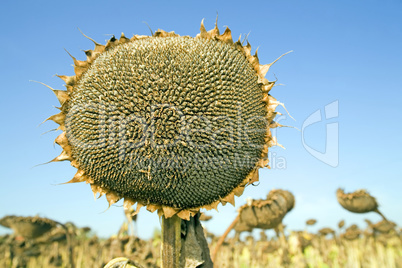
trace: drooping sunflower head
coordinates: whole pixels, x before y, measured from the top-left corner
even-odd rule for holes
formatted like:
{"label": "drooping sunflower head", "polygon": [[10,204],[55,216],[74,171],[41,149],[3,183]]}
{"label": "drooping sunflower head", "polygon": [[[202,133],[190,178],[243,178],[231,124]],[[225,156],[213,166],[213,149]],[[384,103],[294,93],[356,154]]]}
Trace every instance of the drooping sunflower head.
{"label": "drooping sunflower head", "polygon": [[315,219],[310,219],[306,221],[306,225],[311,225],[309,226],[314,225],[317,223],[317,220]]}
{"label": "drooping sunflower head", "polygon": [[361,189],[351,193],[345,193],[343,189],[339,188],[336,193],[337,199],[340,205],[347,210],[356,213],[366,213],[372,211],[376,211],[378,207],[378,204],[375,198],[369,194],[366,190]]}
{"label": "drooping sunflower head", "polygon": [[280,189],[274,189],[276,190],[271,190],[267,196],[267,200],[269,200],[271,196],[278,195],[278,194],[283,196],[286,200],[287,206],[287,213],[291,211],[294,208],[295,204],[295,198],[293,194],[289,191]]}
{"label": "drooping sunflower head", "polygon": [[56,222],[47,218],[42,218],[37,216],[33,217],[26,217],[10,215],[11,216],[6,216],[0,219],[0,225],[9,228],[13,229],[16,235],[19,235],[25,238],[34,239],[39,237],[48,232],[58,224]]}
{"label": "drooping sunflower head", "polygon": [[61,104],[61,112],[49,118],[59,124],[63,133],[55,139],[64,151],[54,161],[69,160],[78,170],[71,182],[89,182],[94,193],[106,194],[107,200],[112,204],[123,198],[126,208],[137,203],[137,213],[141,206],[169,217],[175,214],[186,220],[201,208],[214,209],[219,203],[234,202],[234,195],[241,195],[245,186],[258,180],[258,169],[268,166],[268,148],[277,144],[269,129],[279,126],[274,120],[276,107],[281,104],[268,93],[276,82],[270,82],[264,77],[272,64],[260,65],[257,54],[251,56],[251,46],[247,43],[244,47],[240,40],[234,43],[228,27],[222,35],[217,27],[207,32],[202,22],[200,33],[194,38],[160,30],[149,36],[134,35],[130,40],[122,34],[121,39],[111,38],[105,46],[95,42],[95,50],[86,50],[87,61],[75,60],[75,76],[58,76],[66,82],[67,91],[54,90]]}
{"label": "drooping sunflower head", "polygon": [[345,239],[351,241],[358,239],[362,233],[362,232],[358,227],[358,226],[354,224],[347,228],[346,228],[345,232],[342,234],[340,236]]}
{"label": "drooping sunflower head", "polygon": [[318,233],[321,235],[325,236],[329,234],[335,234],[335,232],[332,228],[326,227],[320,229],[319,228]]}
{"label": "drooping sunflower head", "polygon": [[237,232],[250,231],[256,228],[267,229],[271,229],[277,227],[282,221],[286,214],[292,210],[294,206],[295,202],[294,196],[291,192],[284,190],[279,189],[277,190],[271,190],[268,194],[266,199],[261,199],[257,200],[249,199],[247,203],[239,208],[239,220],[236,224],[234,228]]}

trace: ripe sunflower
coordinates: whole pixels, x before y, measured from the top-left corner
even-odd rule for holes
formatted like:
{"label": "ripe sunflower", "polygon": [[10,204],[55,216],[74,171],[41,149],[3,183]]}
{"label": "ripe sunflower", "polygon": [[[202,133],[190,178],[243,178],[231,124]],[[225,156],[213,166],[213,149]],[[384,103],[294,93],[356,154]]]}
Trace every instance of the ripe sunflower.
{"label": "ripe sunflower", "polygon": [[276,106],[283,105],[269,94],[275,82],[266,80],[265,76],[272,64],[260,65],[257,54],[252,55],[249,42],[244,47],[241,41],[233,42],[229,27],[221,35],[217,26],[207,32],[202,21],[200,31],[196,37],[180,36],[173,32],[157,31],[150,36],[135,35],[130,39],[122,34],[119,40],[113,37],[104,46],[95,42],[95,49],[85,51],[87,58],[84,62],[73,58],[75,76],[58,76],[65,81],[67,90],[53,90],[61,105],[61,112],[48,118],[60,125],[59,129],[63,131],[54,141],[64,149],[53,161],[71,161],[71,165],[79,170],[69,183],[80,182],[89,183],[95,195],[105,195],[110,205],[123,198],[125,208],[137,204],[137,213],[142,206],[167,218],[176,214],[183,219],[188,219],[202,208],[215,209],[219,204],[234,203],[234,196],[240,196],[246,186],[258,180],[258,169],[268,166],[268,148],[278,144],[269,129],[281,126],[274,121]]}
{"label": "ripe sunflower", "polygon": [[12,215],[10,216],[6,216],[0,219],[0,225],[9,228],[13,229],[16,235],[19,235],[25,238],[34,239],[39,237],[48,232],[57,225],[57,222],[46,218],[42,218],[37,216],[33,217],[28,217],[16,216]]}
{"label": "ripe sunflower", "polygon": [[345,193],[343,189],[339,188],[336,192],[337,199],[340,205],[347,210],[351,212],[358,213],[376,212],[385,220],[387,220],[384,215],[380,212],[378,208],[379,206],[375,197],[371,196],[366,190],[362,189],[356,191],[351,193]]}
{"label": "ripe sunflower", "polygon": [[239,209],[238,221],[234,227],[237,232],[250,231],[255,228],[268,229],[276,228],[282,221],[286,214],[294,208],[295,202],[294,195],[288,191],[279,189],[270,191],[266,199],[253,200],[249,200],[247,204],[243,205]]}

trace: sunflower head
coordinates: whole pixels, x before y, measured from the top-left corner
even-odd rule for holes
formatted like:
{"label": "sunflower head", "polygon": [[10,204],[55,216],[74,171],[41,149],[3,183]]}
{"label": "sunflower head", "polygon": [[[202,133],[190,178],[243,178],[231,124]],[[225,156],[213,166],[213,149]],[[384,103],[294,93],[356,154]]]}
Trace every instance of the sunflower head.
{"label": "sunflower head", "polygon": [[386,220],[382,220],[378,222],[377,223],[372,225],[373,230],[380,233],[387,234],[391,232],[393,229],[394,231],[396,226],[397,226],[394,222]]}
{"label": "sunflower head", "polygon": [[267,200],[270,199],[271,196],[278,195],[278,194],[283,196],[286,200],[287,208],[287,213],[291,211],[294,208],[295,204],[295,198],[293,194],[289,191],[280,189],[274,189],[276,190],[271,190],[267,196]]}
{"label": "sunflower head", "polygon": [[29,239],[34,239],[41,236],[49,231],[55,227],[58,224],[52,220],[46,218],[42,218],[37,216],[33,217],[29,217],[15,216],[6,216],[0,219],[0,225],[9,228],[13,229],[16,234]]}
{"label": "sunflower head", "polygon": [[340,205],[347,210],[356,213],[365,213],[378,210],[378,204],[375,198],[368,193],[367,191],[363,190],[358,190],[354,192],[350,193],[345,193],[344,190],[339,188],[336,193],[337,199]]}
{"label": "sunflower head", "polygon": [[104,45],[95,43],[95,49],[85,51],[87,58],[84,62],[73,58],[75,76],[58,76],[65,81],[67,90],[53,90],[61,104],[61,112],[48,118],[60,125],[59,129],[63,131],[55,140],[64,150],[53,161],[69,160],[78,171],[70,182],[88,182],[95,194],[105,195],[110,205],[124,198],[124,206],[130,207],[137,202],[136,213],[141,206],[169,217],[176,214],[186,220],[201,208],[212,209],[219,204],[234,203],[234,196],[240,196],[246,186],[258,180],[258,169],[268,166],[268,148],[278,144],[269,129],[281,126],[274,122],[276,106],[283,105],[268,93],[275,84],[264,77],[272,64],[260,65],[257,53],[252,56],[250,43],[243,45],[242,41],[233,42],[229,27],[221,35],[217,27],[207,32],[202,22],[200,32],[196,37],[180,36],[173,32],[157,31],[151,36],[134,35],[130,40],[122,34],[120,39],[112,38]]}
{"label": "sunflower head", "polygon": [[293,196],[290,192],[283,190],[271,190],[265,200],[261,199],[257,200],[251,200],[246,204],[239,208],[239,220],[236,224],[234,228],[237,232],[250,231],[255,228],[267,229],[271,229],[276,227],[280,224],[287,213],[289,211],[293,208],[294,203],[294,199],[289,199],[290,195]]}
{"label": "sunflower head", "polygon": [[335,232],[332,228],[326,227],[320,229],[319,228],[318,233],[321,235],[325,236],[329,234],[335,234]]}
{"label": "sunflower head", "polygon": [[309,226],[314,225],[317,223],[317,220],[314,219],[310,219],[306,221],[306,225],[311,225]]}
{"label": "sunflower head", "polygon": [[347,240],[351,241],[355,240],[359,238],[362,232],[358,227],[358,226],[354,224],[347,228],[346,229],[345,231],[342,235],[341,233],[341,237]]}

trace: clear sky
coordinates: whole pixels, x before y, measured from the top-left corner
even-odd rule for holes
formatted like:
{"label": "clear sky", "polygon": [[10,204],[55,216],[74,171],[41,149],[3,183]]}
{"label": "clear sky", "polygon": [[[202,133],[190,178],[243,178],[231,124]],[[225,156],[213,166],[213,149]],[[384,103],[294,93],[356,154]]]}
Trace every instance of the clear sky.
{"label": "clear sky", "polygon": [[[217,11],[219,15],[218,27],[222,30],[229,25],[235,40],[241,34],[248,34],[253,51],[259,46],[258,54],[261,63],[269,63],[287,51],[294,51],[277,62],[267,76],[272,81],[276,76],[280,85],[270,92],[285,105],[295,121],[284,115],[280,123],[298,128],[281,128],[276,133],[279,141],[287,150],[277,147],[271,149],[272,170],[260,170],[260,185],[248,187],[242,196],[236,199],[237,207],[245,203],[245,197],[262,198],[273,188],[289,189],[296,197],[296,207],[283,221],[291,229],[302,229],[306,219],[317,218],[316,228],[327,226],[334,227],[340,219],[345,219],[347,224],[355,223],[363,227],[365,217],[377,222],[381,218],[374,213],[359,215],[344,211],[336,201],[335,190],[341,186],[348,192],[364,188],[377,198],[382,212],[391,220],[402,226],[402,156],[402,123],[402,0],[321,1],[290,1],[286,0],[248,1],[39,1],[3,1],[0,10],[1,39],[0,46],[0,80],[1,86],[0,109],[1,134],[0,143],[0,217],[10,214],[32,216],[37,214],[63,222],[72,221],[79,226],[89,226],[101,236],[108,236],[117,232],[124,219],[121,201],[106,211],[107,205],[105,197],[95,201],[89,186],[83,183],[64,185],[57,185],[70,180],[76,171],[68,162],[54,163],[33,168],[35,165],[49,161],[59,154],[62,149],[52,144],[58,133],[40,134],[57,127],[52,121],[37,127],[44,119],[56,113],[57,100],[49,89],[30,80],[40,81],[58,89],[64,89],[62,81],[55,74],[73,75],[72,59],[65,53],[64,48],[81,60],[86,58],[82,50],[92,49],[93,43],[82,36],[77,27],[102,44],[113,35],[149,34],[147,23],[154,30],[159,28],[183,35],[195,36],[199,31],[200,22],[204,18],[207,29],[213,28]],[[230,204],[208,213],[215,218],[204,225],[212,232],[221,234],[236,215],[236,209]],[[138,231],[141,238],[150,238],[154,229],[160,227],[157,215],[144,210],[139,214]],[[9,231],[0,226],[0,234]]]}

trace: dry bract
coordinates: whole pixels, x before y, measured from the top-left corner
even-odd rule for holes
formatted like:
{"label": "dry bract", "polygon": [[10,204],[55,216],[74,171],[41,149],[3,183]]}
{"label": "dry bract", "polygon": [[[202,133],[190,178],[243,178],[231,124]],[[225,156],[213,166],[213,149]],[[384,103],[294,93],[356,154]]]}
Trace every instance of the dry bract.
{"label": "dry bract", "polygon": [[212,216],[210,215],[206,215],[205,213],[201,213],[200,217],[199,218],[200,221],[208,221],[212,219]]}
{"label": "dry bract", "polygon": [[69,183],[80,182],[89,183],[95,195],[105,195],[110,205],[124,198],[124,207],[130,207],[137,203],[136,213],[144,205],[151,212],[156,211],[167,218],[176,214],[183,219],[188,219],[202,208],[215,209],[219,204],[234,203],[234,196],[240,196],[246,186],[258,180],[258,168],[268,167],[268,148],[277,144],[276,139],[272,137],[270,129],[281,125],[274,122],[276,106],[283,105],[268,93],[275,84],[264,77],[272,64],[260,65],[257,54],[251,55],[251,44],[243,46],[240,40],[234,43],[228,27],[222,35],[217,27],[207,32],[202,22],[200,33],[194,38],[160,30],[149,36],[134,35],[130,40],[122,34],[121,39],[111,38],[105,46],[95,43],[95,49],[85,51],[88,60],[82,61],[73,58],[75,76],[58,76],[66,82],[67,91],[53,90],[61,104],[61,112],[49,118],[58,124],[63,133],[54,140],[64,151],[52,161],[71,161],[71,165],[79,170]]}

